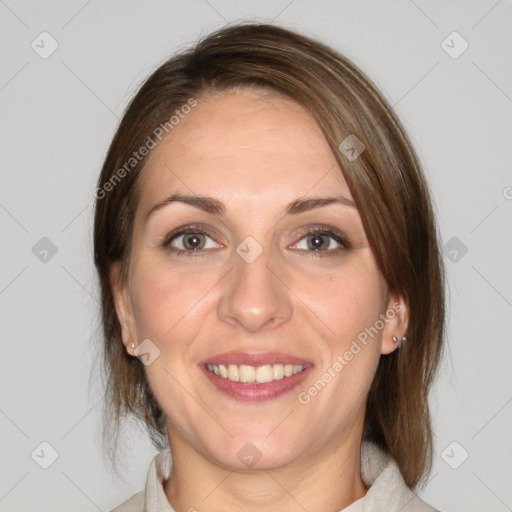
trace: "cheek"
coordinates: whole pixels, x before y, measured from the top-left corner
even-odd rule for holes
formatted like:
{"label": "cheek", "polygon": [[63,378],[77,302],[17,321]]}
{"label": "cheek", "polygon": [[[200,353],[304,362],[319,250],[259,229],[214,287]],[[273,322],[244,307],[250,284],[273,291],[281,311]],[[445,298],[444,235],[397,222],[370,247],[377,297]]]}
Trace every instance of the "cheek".
{"label": "cheek", "polygon": [[[321,368],[318,369],[318,377],[326,384],[324,393],[322,383],[314,389],[310,388],[312,396],[323,396],[316,402],[330,408],[334,402],[341,417],[357,409],[368,391],[380,359],[381,345],[381,331],[373,330],[386,303],[386,285],[370,254],[364,254],[343,267],[341,271],[303,280],[297,295],[314,311],[315,315],[321,322],[315,320],[317,325],[322,325],[325,333],[322,341],[318,340],[322,356]],[[342,395],[343,403],[339,402]]]}
{"label": "cheek", "polygon": [[[169,269],[168,265],[153,261],[143,265],[140,260],[133,273],[133,300],[138,340],[149,339],[159,348],[158,358],[145,368],[150,385],[158,402],[169,417],[179,424],[182,418],[192,417],[197,403],[193,400],[189,400],[190,393],[199,396],[198,392],[194,390],[194,382],[191,378],[190,367],[197,357],[194,341],[198,336],[203,325],[206,310],[211,309],[213,297],[212,290],[219,278],[209,274],[199,275],[183,274]],[[187,394],[182,390],[187,388]]]}
{"label": "cheek", "polygon": [[360,268],[354,267],[351,271],[343,272],[310,282],[303,290],[304,301],[312,304],[316,314],[328,328],[329,336],[324,336],[318,347],[323,351],[322,362],[313,381],[308,383],[309,387],[301,388],[303,394],[299,396],[299,404],[309,404],[319,417],[330,417],[330,426],[324,426],[327,433],[334,435],[340,424],[347,422],[349,418],[355,419],[364,409],[365,400],[379,363],[381,350],[381,335],[380,331],[374,335],[371,329],[378,320],[383,308],[386,290],[382,286],[380,275],[373,267],[364,266]]}
{"label": "cheek", "polygon": [[170,272],[168,268],[163,265],[152,264],[146,266],[140,265],[134,276],[134,299],[136,324],[139,338],[150,338],[158,344],[168,344],[168,340],[174,340],[172,346],[176,347],[185,340],[176,334],[186,332],[186,338],[193,339],[196,331],[201,324],[199,318],[203,309],[208,302],[208,293],[215,284],[216,277],[208,274],[198,275],[182,274],[178,272]]}
{"label": "cheek", "polygon": [[375,265],[364,258],[360,258],[338,272],[310,277],[302,277],[296,280],[297,294],[321,322],[316,322],[323,325],[324,338],[332,346],[340,349],[347,345],[366,329],[375,324],[386,302],[386,293],[382,278]]}

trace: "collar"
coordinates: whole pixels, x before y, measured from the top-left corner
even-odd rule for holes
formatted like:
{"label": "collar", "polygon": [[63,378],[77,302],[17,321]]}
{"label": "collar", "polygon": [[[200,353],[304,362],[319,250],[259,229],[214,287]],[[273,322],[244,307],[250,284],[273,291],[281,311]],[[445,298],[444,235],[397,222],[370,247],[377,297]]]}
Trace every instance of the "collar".
{"label": "collar", "polygon": [[[366,512],[379,511],[385,508],[386,512],[438,512],[419,499],[406,485],[395,461],[386,453],[374,444],[364,440],[361,447],[361,473],[362,479],[369,489],[365,496],[339,512]],[[170,448],[158,453],[151,463],[148,473],[145,490],[140,492],[111,512],[176,512],[169,503],[164,491],[164,482],[171,476],[173,464]]]}

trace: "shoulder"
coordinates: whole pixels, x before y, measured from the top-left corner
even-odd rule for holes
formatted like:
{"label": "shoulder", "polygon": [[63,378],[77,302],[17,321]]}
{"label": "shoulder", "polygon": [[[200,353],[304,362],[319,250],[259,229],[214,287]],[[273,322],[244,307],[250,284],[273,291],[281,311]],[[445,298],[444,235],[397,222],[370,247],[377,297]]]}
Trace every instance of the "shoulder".
{"label": "shoulder", "polygon": [[363,442],[361,454],[361,469],[362,477],[369,489],[364,499],[365,509],[369,511],[386,509],[387,511],[414,512],[440,512],[420,499],[406,484],[395,461],[390,456],[375,445],[367,442]]}
{"label": "shoulder", "polygon": [[145,491],[141,491],[130,498],[115,508],[109,512],[143,512],[144,508],[145,496]]}
{"label": "shoulder", "polygon": [[164,490],[163,484],[169,477],[172,471],[172,457],[169,448],[158,453],[153,459],[148,470],[145,488],[120,505],[109,512],[174,512],[167,499]]}

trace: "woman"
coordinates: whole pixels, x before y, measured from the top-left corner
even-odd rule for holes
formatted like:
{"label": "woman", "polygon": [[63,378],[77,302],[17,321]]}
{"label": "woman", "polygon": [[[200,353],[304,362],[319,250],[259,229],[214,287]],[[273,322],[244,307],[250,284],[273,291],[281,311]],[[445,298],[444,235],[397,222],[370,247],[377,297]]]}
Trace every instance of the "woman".
{"label": "woman", "polygon": [[95,260],[101,284],[107,384],[107,431],[114,439],[120,418],[131,413],[144,422],[159,453],[151,464],[145,489],[114,510],[118,511],[269,510],[421,512],[435,510],[417,497],[412,490],[427,477],[431,462],[432,436],[427,395],[440,358],[444,328],[444,279],[433,212],[428,188],[413,149],[393,111],[369,79],[349,61],[318,42],[275,26],[248,24],[221,29],[163,64],[148,78],[127,109],[111,145],[96,189]]}

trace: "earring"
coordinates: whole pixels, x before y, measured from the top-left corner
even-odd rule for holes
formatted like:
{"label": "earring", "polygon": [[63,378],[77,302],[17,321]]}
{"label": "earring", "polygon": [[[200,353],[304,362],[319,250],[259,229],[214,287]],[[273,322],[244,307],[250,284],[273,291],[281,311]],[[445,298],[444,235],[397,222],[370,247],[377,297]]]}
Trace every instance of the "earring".
{"label": "earring", "polygon": [[400,349],[403,344],[404,343],[408,340],[407,339],[406,337],[399,338],[395,336],[394,335],[392,339],[396,350]]}
{"label": "earring", "polygon": [[131,347],[134,348],[135,348],[135,345],[132,341],[131,343]]}

